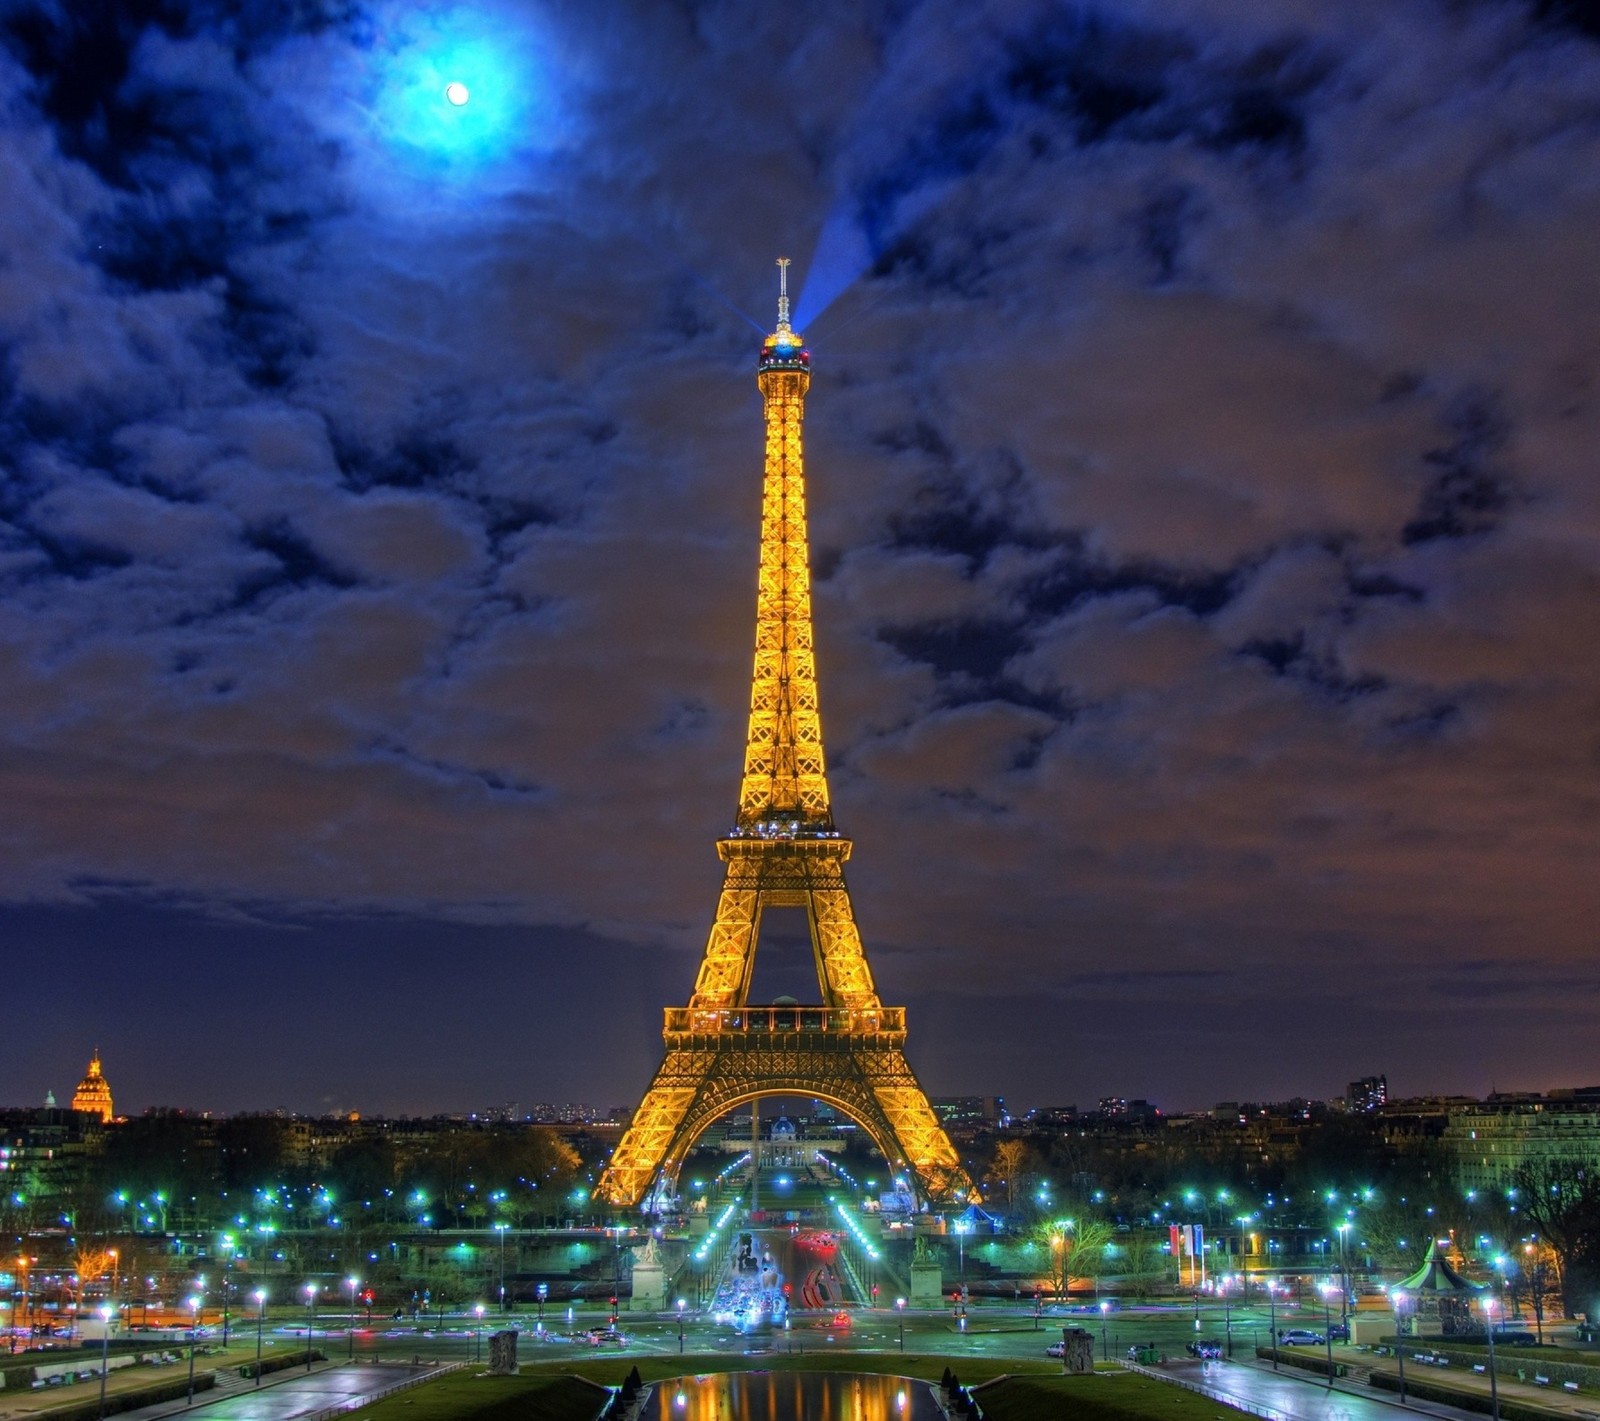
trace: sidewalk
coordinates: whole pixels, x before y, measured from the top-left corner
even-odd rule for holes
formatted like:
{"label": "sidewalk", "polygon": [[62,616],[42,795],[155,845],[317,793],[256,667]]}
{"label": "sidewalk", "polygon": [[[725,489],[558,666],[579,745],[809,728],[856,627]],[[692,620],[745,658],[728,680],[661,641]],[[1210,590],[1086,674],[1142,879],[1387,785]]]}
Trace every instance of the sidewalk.
{"label": "sidewalk", "polygon": [[342,1361],[316,1364],[311,1372],[291,1370],[280,1377],[263,1378],[263,1384],[218,1395],[209,1392],[192,1407],[170,1402],[123,1413],[112,1421],[153,1421],[180,1415],[208,1421],[286,1421],[336,1409],[349,1411],[417,1381],[443,1374],[462,1364],[415,1365],[403,1363],[352,1363]]}

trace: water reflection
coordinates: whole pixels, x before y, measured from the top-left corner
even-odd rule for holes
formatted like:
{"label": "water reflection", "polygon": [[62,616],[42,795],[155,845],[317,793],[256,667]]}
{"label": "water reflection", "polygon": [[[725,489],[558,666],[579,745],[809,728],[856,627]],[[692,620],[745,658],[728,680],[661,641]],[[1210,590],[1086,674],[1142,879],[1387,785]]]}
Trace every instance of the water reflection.
{"label": "water reflection", "polygon": [[677,1378],[659,1383],[644,1414],[650,1421],[935,1421],[940,1415],[926,1383],[907,1378],[846,1373],[734,1372]]}

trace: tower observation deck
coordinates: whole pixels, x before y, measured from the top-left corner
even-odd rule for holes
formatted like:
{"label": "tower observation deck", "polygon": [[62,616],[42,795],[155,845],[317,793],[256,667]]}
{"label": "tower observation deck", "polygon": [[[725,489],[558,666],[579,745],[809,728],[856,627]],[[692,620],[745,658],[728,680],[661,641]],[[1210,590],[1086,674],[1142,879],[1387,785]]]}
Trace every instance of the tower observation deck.
{"label": "tower observation deck", "polygon": [[[866,959],[843,872],[853,845],[835,829],[827,780],[817,690],[802,433],[812,358],[788,317],[787,259],[780,259],[779,319],[758,353],[756,377],[763,398],[765,447],[754,661],[743,769],[734,824],[716,846],[726,871],[716,913],[688,1006],[665,1009],[665,1057],[595,1189],[598,1197],[615,1206],[633,1206],[673,1181],[687,1151],[715,1120],[737,1106],[773,1095],[816,1097],[855,1119],[895,1168],[914,1175],[923,1198],[967,1197],[972,1186],[904,1055],[905,1008],[883,1006]],[[821,997],[817,1004],[758,1005],[748,999],[763,910],[772,906],[805,909]]]}

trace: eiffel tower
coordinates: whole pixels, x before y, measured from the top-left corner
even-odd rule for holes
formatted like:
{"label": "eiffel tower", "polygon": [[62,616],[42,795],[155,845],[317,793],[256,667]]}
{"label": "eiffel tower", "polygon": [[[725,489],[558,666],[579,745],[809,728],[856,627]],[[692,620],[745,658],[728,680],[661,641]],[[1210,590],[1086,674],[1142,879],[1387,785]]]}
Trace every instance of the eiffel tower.
{"label": "eiffel tower", "polygon": [[[711,1124],[735,1107],[774,1094],[822,1099],[859,1123],[896,1171],[905,1171],[924,1200],[971,1196],[973,1187],[904,1055],[906,1009],[882,1005],[862,945],[843,871],[853,845],[835,829],[825,771],[814,658],[802,441],[805,396],[810,385],[810,354],[790,324],[786,258],[781,260],[778,328],[763,341],[757,365],[766,434],[755,659],[743,775],[735,825],[716,846],[726,869],[716,915],[689,1005],[665,1009],[665,1058],[597,1185],[596,1196],[615,1207],[632,1207],[673,1183],[687,1151]],[[749,994],[763,911],[776,906],[805,908],[822,1000],[816,1004],[751,1004]]]}

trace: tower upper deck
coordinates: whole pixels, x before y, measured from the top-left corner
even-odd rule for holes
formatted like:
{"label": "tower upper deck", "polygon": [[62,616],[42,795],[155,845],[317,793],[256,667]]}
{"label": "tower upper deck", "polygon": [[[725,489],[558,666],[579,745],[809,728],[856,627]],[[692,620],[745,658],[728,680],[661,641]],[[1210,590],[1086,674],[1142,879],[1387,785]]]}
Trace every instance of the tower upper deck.
{"label": "tower upper deck", "polygon": [[810,587],[809,552],[802,433],[811,359],[802,337],[791,328],[786,283],[787,259],[781,259],[778,327],[762,341],[756,376],[764,397],[765,449],[756,639],[747,741],[738,812],[732,837],[788,838],[836,837],[829,803],[818,704]]}

